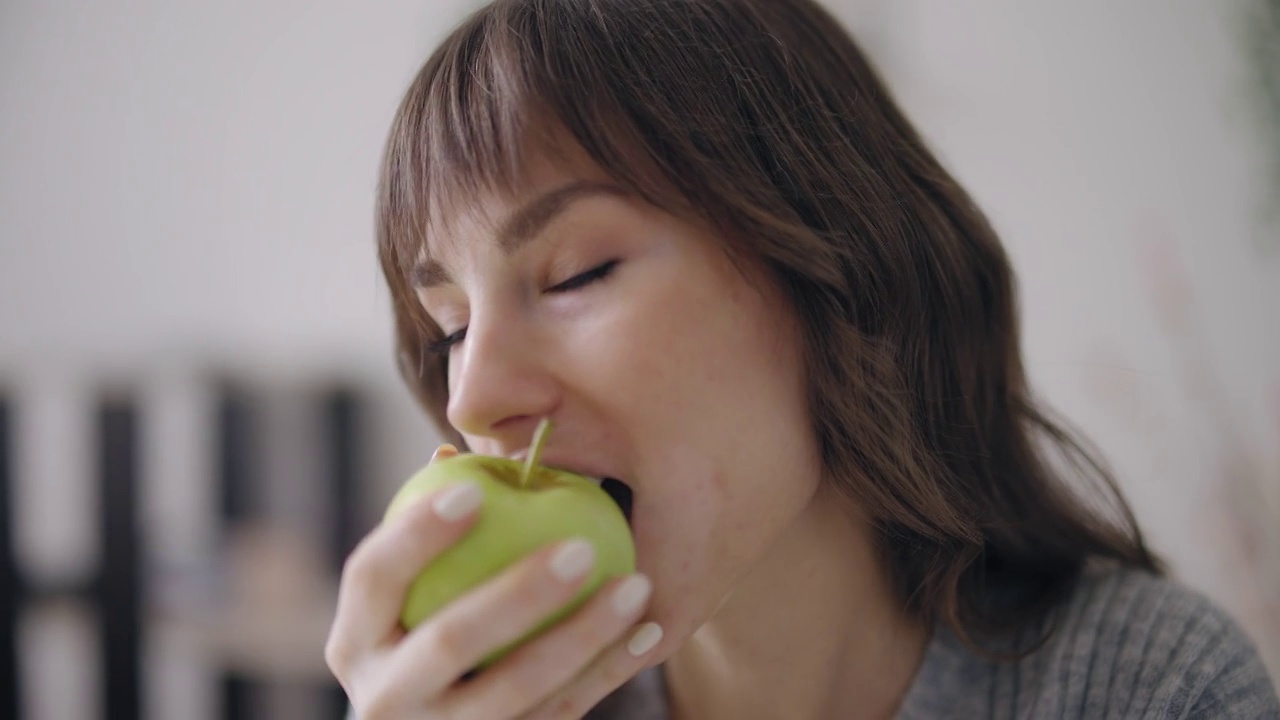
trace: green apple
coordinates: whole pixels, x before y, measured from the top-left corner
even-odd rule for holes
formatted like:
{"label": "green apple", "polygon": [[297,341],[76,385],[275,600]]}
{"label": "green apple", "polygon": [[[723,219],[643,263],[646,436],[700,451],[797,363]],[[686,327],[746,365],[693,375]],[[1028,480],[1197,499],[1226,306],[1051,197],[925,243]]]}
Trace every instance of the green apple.
{"label": "green apple", "polygon": [[392,517],[421,496],[456,483],[471,482],[481,488],[484,498],[476,523],[463,538],[432,560],[412,582],[400,617],[405,629],[412,629],[435,612],[530,553],[555,542],[578,538],[591,542],[596,554],[595,565],[581,590],[567,605],[547,617],[524,637],[484,659],[483,668],[577,609],[606,581],[635,572],[635,550],[628,522],[617,504],[595,481],[574,473],[540,466],[539,458],[551,425],[545,419],[539,426],[526,461],[475,454],[463,454],[434,461],[409,478],[392,499],[385,516]]}

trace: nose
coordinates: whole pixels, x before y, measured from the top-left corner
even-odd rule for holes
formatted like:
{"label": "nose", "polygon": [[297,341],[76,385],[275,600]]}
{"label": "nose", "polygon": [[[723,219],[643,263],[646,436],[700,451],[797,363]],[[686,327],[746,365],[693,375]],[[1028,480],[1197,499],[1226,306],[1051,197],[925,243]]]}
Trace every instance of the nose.
{"label": "nose", "polygon": [[561,391],[546,353],[537,345],[535,335],[517,321],[478,317],[473,313],[464,342],[456,349],[450,363],[449,374],[450,395],[447,410],[448,421],[474,445],[474,438],[494,441],[498,447],[493,452],[510,452],[528,442],[530,433],[540,418],[552,415],[560,401]]}

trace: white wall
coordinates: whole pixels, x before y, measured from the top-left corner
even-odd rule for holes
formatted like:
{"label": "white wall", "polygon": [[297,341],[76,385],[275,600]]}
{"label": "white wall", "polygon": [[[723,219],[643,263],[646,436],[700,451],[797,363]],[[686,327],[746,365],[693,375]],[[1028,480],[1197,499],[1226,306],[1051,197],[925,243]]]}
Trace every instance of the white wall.
{"label": "white wall", "polygon": [[[27,383],[53,383],[92,367],[168,366],[210,356],[274,372],[351,366],[394,388],[386,299],[374,262],[371,228],[374,175],[382,140],[399,94],[431,45],[470,3],[443,0],[198,2],[61,3],[13,0],[0,6],[0,371]],[[1240,591],[1220,506],[1226,495],[1223,433],[1186,381],[1186,358],[1201,354],[1241,437],[1258,448],[1275,487],[1280,355],[1278,253],[1259,250],[1278,230],[1258,224],[1261,161],[1248,118],[1234,16],[1243,1],[832,0],[868,37],[905,105],[1000,228],[1022,274],[1027,354],[1034,378],[1052,402],[1083,425],[1111,458],[1158,544],[1189,579],[1244,615],[1257,611]],[[1200,339],[1181,345],[1162,330],[1144,275],[1142,244],[1153,239],[1170,241],[1189,265]],[[426,441],[406,402],[400,447],[408,467]]]}
{"label": "white wall", "polygon": [[0,23],[0,237],[3,241],[0,265],[0,360],[10,363],[36,358],[134,360],[164,353],[193,351],[326,364],[335,356],[385,370],[389,324],[371,241],[373,186],[382,139],[399,95],[430,46],[460,14],[458,2],[394,0],[375,3],[234,0],[215,3],[161,1],[70,4],[22,0],[4,3]]}

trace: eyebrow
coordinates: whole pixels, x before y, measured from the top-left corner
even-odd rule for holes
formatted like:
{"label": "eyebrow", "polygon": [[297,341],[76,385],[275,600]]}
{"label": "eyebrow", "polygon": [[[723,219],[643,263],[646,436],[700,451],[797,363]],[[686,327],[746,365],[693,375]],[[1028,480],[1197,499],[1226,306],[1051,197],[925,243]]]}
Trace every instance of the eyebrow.
{"label": "eyebrow", "polygon": [[[543,194],[511,214],[502,225],[496,237],[497,245],[504,254],[510,255],[535,238],[553,221],[577,201],[590,197],[602,195],[624,197],[630,194],[619,186],[605,182],[583,180],[573,182]],[[415,288],[424,289],[451,282],[448,272],[439,262],[424,257],[414,265],[410,272],[410,279]]]}

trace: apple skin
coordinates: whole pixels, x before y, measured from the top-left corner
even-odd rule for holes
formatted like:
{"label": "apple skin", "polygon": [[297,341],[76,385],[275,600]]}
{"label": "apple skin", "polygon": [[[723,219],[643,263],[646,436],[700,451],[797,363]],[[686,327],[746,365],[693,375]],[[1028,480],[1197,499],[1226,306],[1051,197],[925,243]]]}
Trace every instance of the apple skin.
{"label": "apple skin", "polygon": [[435,460],[408,479],[391,500],[384,517],[394,516],[420,497],[459,482],[472,482],[480,488],[485,498],[474,526],[457,542],[431,561],[411,583],[401,615],[401,623],[410,630],[435,612],[529,554],[555,542],[579,538],[590,541],[596,552],[595,565],[578,594],[565,606],[547,617],[525,636],[485,658],[480,667],[486,667],[577,609],[604,583],[635,571],[635,547],[627,519],[613,499],[592,480],[563,470],[534,466],[525,487],[520,484],[523,463],[512,459],[474,454],[463,454]]}

